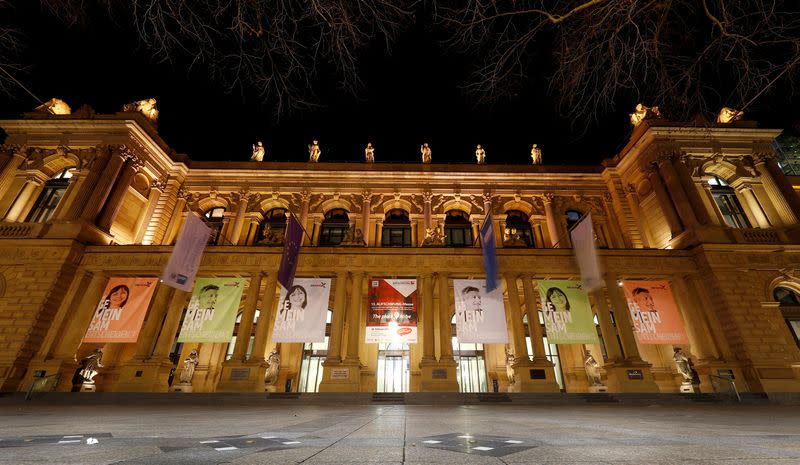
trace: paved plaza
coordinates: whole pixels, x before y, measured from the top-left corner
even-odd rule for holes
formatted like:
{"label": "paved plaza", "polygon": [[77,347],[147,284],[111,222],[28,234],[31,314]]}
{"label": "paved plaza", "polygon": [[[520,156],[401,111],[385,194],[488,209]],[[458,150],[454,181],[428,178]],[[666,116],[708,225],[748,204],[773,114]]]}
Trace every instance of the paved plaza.
{"label": "paved plaza", "polygon": [[508,464],[517,463],[584,464],[624,463],[637,464],[800,464],[800,407],[768,404],[626,405],[616,404],[543,406],[503,404],[457,405],[311,405],[301,402],[225,402],[198,404],[140,401],[138,405],[66,405],[35,400],[31,402],[0,402],[0,464],[197,464],[430,464]]}

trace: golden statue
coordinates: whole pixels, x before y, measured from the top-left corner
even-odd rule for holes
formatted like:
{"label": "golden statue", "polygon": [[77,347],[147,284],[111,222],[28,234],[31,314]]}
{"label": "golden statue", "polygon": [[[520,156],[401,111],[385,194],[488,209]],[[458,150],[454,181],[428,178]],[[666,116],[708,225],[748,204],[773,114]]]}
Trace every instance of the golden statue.
{"label": "golden statue", "polygon": [[475,154],[477,161],[478,164],[485,164],[485,151],[479,143],[476,148]]}
{"label": "golden statue", "polygon": [[534,165],[541,165],[542,163],[542,152],[541,148],[539,148],[537,144],[533,144],[531,151],[532,163]]}
{"label": "golden statue", "polygon": [[431,148],[430,148],[428,143],[425,143],[421,146],[422,162],[427,164],[432,162],[432,153]]}
{"label": "golden statue", "polygon": [[258,140],[257,144],[252,144],[252,150],[251,161],[263,161],[265,153],[265,149],[262,142]]}
{"label": "golden statue", "polygon": [[630,114],[630,120],[632,125],[636,127],[643,121],[647,119],[662,118],[662,116],[657,106],[651,107],[646,107],[640,103],[636,105],[634,113]]}
{"label": "golden statue", "polygon": [[309,157],[309,162],[317,163],[321,154],[321,150],[318,142],[316,139],[311,142],[313,143],[308,145]]}
{"label": "golden statue", "polygon": [[52,98],[52,99],[46,102],[39,106],[34,110],[49,113],[55,115],[67,115],[71,114],[71,109],[67,103],[62,100],[56,98]]}
{"label": "golden statue", "polygon": [[151,98],[130,103],[123,106],[123,112],[138,112],[142,114],[152,122],[157,122],[159,112],[156,108],[156,98]]}
{"label": "golden statue", "polygon": [[374,148],[371,143],[368,143],[366,148],[365,149],[365,161],[368,163],[374,163]]}
{"label": "golden statue", "polygon": [[728,107],[723,107],[718,114],[716,122],[725,124],[734,122],[740,120],[743,116],[743,111],[738,110]]}

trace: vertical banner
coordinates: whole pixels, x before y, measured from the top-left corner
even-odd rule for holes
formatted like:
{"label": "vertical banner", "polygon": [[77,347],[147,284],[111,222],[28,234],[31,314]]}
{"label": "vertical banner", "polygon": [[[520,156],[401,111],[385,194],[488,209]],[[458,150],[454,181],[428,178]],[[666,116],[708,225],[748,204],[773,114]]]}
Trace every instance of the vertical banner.
{"label": "vertical banner", "polygon": [[574,252],[577,263],[580,270],[583,287],[586,291],[593,291],[602,287],[604,284],[598,261],[591,214],[587,214],[570,232],[571,239]]}
{"label": "vertical banner", "polygon": [[540,295],[548,342],[556,344],[593,344],[598,343],[598,339],[592,312],[587,293],[583,289],[581,281],[565,280],[538,280],[537,283]]}
{"label": "vertical banner", "polygon": [[136,342],[148,308],[153,296],[158,280],[157,278],[137,278],[111,277],[104,291],[103,296],[96,309],[87,332],[82,341],[94,343],[116,342],[127,343]]}
{"label": "vertical banner", "polygon": [[278,274],[278,280],[285,289],[290,289],[293,285],[294,276],[296,271],[298,255],[304,232],[302,226],[294,215],[290,214],[284,240],[284,247]]}
{"label": "vertical banner", "polygon": [[458,343],[508,343],[508,331],[506,323],[502,289],[497,288],[487,293],[486,281],[480,280],[453,279],[456,314],[456,324]]}
{"label": "vertical banner", "polygon": [[187,292],[192,290],[193,282],[199,267],[203,252],[211,233],[210,228],[198,217],[193,213],[189,213],[161,277],[164,284]]}
{"label": "vertical banner", "polygon": [[644,344],[687,344],[688,340],[680,314],[670,287],[667,281],[624,281],[623,285],[637,342]]}
{"label": "vertical banner", "polygon": [[195,285],[177,342],[230,342],[238,312],[245,280],[241,278],[198,278]]}
{"label": "vertical banner", "polygon": [[417,279],[391,279],[371,278],[368,297],[369,303],[366,326],[365,343],[417,343]]}
{"label": "vertical banner", "polygon": [[498,288],[497,277],[497,269],[496,248],[495,237],[493,227],[493,218],[490,212],[486,218],[483,226],[480,231],[483,259],[486,276],[485,285],[487,292],[491,292]]}
{"label": "vertical banner", "polygon": [[272,341],[277,342],[324,342],[326,321],[331,283],[331,279],[296,278],[289,290],[281,287],[280,298],[275,321]]}

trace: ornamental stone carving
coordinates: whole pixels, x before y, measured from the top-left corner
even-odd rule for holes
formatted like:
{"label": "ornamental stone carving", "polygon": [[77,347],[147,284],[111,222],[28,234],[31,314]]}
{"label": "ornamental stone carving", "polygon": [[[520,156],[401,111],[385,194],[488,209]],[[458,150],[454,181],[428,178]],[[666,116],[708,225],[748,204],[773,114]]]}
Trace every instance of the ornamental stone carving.
{"label": "ornamental stone carving", "polygon": [[62,100],[55,98],[53,98],[48,101],[37,107],[34,111],[46,113],[52,115],[67,115],[71,114],[71,109],[67,103]]}
{"label": "ornamental stone carving", "polygon": [[631,123],[634,127],[638,127],[641,122],[645,120],[652,119],[658,119],[662,117],[658,106],[651,107],[647,107],[640,103],[636,105],[635,110],[630,116]]}

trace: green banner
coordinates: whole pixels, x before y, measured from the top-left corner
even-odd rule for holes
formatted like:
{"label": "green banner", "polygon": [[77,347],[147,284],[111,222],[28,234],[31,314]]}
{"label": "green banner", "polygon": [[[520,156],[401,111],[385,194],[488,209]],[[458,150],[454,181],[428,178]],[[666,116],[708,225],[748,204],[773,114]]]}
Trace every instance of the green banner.
{"label": "green banner", "polygon": [[198,278],[195,282],[193,293],[183,321],[178,342],[230,342],[233,332],[245,281],[241,278]]}
{"label": "green banner", "polygon": [[599,342],[593,319],[593,315],[587,294],[582,288],[582,281],[564,280],[537,280],[541,300],[542,308],[547,335],[548,343],[559,344],[594,344]]}

